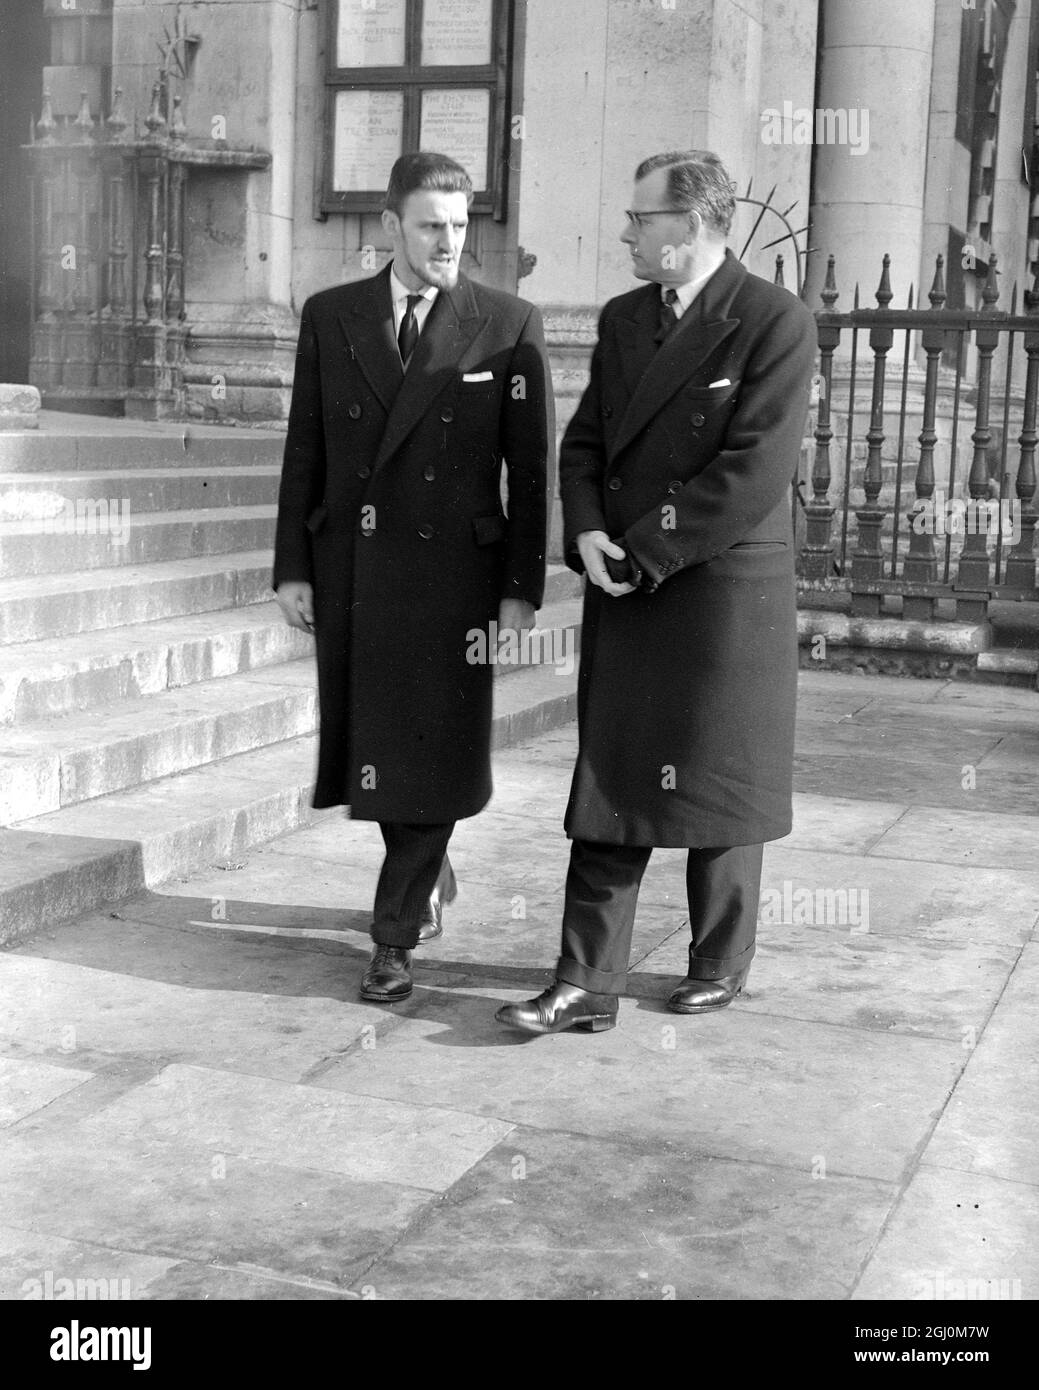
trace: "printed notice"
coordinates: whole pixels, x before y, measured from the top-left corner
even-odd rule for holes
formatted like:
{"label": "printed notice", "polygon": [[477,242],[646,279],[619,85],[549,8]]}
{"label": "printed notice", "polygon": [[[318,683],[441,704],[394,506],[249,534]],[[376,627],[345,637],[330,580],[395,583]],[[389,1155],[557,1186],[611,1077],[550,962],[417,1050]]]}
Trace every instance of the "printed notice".
{"label": "printed notice", "polygon": [[488,158],[491,106],[489,89],[435,89],[422,92],[420,148],[446,154],[461,163],[471,177],[475,192],[485,191],[488,186]]}
{"label": "printed notice", "polygon": [[405,61],[405,36],[406,0],[339,0],[336,67],[343,69],[376,66],[402,66]]}
{"label": "printed notice", "polygon": [[493,0],[425,0],[423,11],[422,40],[422,65],[427,66],[458,66],[489,65],[492,60],[492,32]]}
{"label": "printed notice", "polygon": [[385,191],[393,163],[402,152],[404,97],[402,91],[347,90],[337,92],[335,102],[333,175],[333,187],[336,192]]}

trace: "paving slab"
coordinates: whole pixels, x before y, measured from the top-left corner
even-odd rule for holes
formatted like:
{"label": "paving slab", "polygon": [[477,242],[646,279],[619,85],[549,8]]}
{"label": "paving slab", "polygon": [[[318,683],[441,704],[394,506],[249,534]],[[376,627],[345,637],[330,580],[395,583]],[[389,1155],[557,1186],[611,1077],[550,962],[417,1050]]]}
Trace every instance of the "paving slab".
{"label": "paving slab", "polygon": [[708,1157],[674,1140],[637,1142],[520,1127],[468,1172],[426,1222],[375,1263],[365,1280],[379,1299],[492,1300],[607,1300],[836,1299],[847,1297],[897,1191],[892,1184],[855,1178],[813,1179],[808,1173]]}
{"label": "paving slab", "polygon": [[74,1299],[108,1301],[140,1298],[155,1281],[164,1277],[177,1261],[106,1245],[71,1240],[44,1230],[28,1230],[5,1222],[0,1228],[0,1300],[43,1300],[70,1301]]}
{"label": "paving slab", "polygon": [[[1034,1186],[1003,1181],[980,1173],[969,1174],[936,1167],[925,1161],[907,1186],[852,1295],[858,1300],[917,1300],[958,1304],[950,1323],[964,1322],[963,1302],[1007,1301],[1039,1298],[1039,1207]],[[984,1322],[983,1308],[976,1308],[978,1322]]]}
{"label": "paving slab", "polygon": [[[964,760],[927,763],[877,756],[869,752],[833,756],[798,752],[795,757],[795,785],[800,792],[834,796],[869,795],[870,799],[881,797],[909,806],[946,807],[979,813],[1032,815],[1037,807],[1036,775],[989,767],[980,754],[965,750]],[[869,735],[862,733],[862,745],[868,745]]]}
{"label": "paving slab", "polygon": [[[1039,1019],[1035,1004],[1039,981],[1039,944],[1026,945],[983,1034],[979,1034],[962,1080],[933,1134],[924,1158],[930,1164],[1039,1186]],[[1039,1210],[1039,1190],[1033,1195]]]}
{"label": "paving slab", "polygon": [[132,1135],[159,1142],[181,1136],[211,1150],[264,1162],[312,1168],[366,1182],[390,1182],[434,1192],[443,1191],[512,1129],[512,1124],[426,1101],[411,1103],[288,1084],[268,1078],[193,1066],[169,1065],[154,1079],[106,1107],[80,1127],[91,1143],[124,1145]]}
{"label": "paving slab", "polygon": [[[1039,920],[1039,865],[1034,871],[980,868],[868,855],[831,854],[796,848],[789,839],[765,846],[762,888],[785,896],[789,884],[791,889],[846,889],[850,906],[852,889],[868,894],[868,934],[875,936],[903,936],[929,943],[946,943],[956,948],[972,944],[1019,945],[1029,938]],[[759,940],[781,940],[781,933],[763,922]]]}
{"label": "paving slab", "polygon": [[53,1100],[92,1078],[93,1072],[55,1066],[35,1059],[22,1059],[0,1056],[0,1129],[48,1105]]}
{"label": "paving slab", "polygon": [[821,1159],[829,1172],[891,1181],[899,1179],[913,1150],[929,1132],[966,1060],[959,1043],[807,1022],[734,1008],[711,1018],[679,1018],[664,1009],[667,982],[640,972],[632,976],[633,988],[651,984],[653,997],[622,1001],[619,1026],[604,1034],[567,1033],[537,1039],[502,1028],[492,1017],[499,1002],[523,997],[519,991],[433,981],[419,985],[424,1005],[404,1030],[397,1028],[371,1050],[349,1053],[315,1078],[314,1086],[420,1104],[431,1100],[514,1124],[612,1138],[681,1142],[702,1153],[808,1171]]}
{"label": "paving slab", "polygon": [[793,799],[793,827],[791,833],[782,843],[791,848],[858,854],[866,853],[906,813],[906,807],[902,802],[849,797],[836,788],[831,794],[803,793],[795,791]]}
{"label": "paving slab", "polygon": [[878,856],[1034,872],[1039,866],[1039,800],[1037,796],[1036,814],[999,814],[951,809],[910,807],[899,820],[884,831],[868,852]]}
{"label": "paving slab", "polygon": [[[883,1032],[942,1038],[962,1044],[979,1033],[992,1014],[1020,948],[1012,945],[927,943],[915,937],[873,936],[854,932],[839,924],[765,926],[759,930],[758,948],[742,1007],[746,1011]],[[659,977],[662,985],[673,989],[687,973],[687,939],[677,933],[638,963],[639,975]]]}
{"label": "paving slab", "polygon": [[435,1197],[430,1191],[294,1163],[254,1159],[179,1135],[167,1142],[150,1133],[128,1133],[113,1144],[98,1144],[98,1126],[73,1126],[63,1133],[22,1139],[9,1137],[0,1147],[4,1176],[4,1218],[13,1225],[91,1245],[131,1250],[161,1258],[260,1270],[283,1279],[317,1281],[343,1290],[364,1274],[378,1256],[388,1250]]}
{"label": "paving slab", "polygon": [[[296,1080],[326,1057],[350,1049],[372,1022],[372,1010],[358,998],[358,982],[369,953],[366,946],[344,947],[345,959],[312,953],[287,954],[274,942],[233,942],[119,922],[77,933],[77,959],[70,962],[45,958],[46,942],[36,945],[33,955],[0,956],[0,1041],[46,1055],[51,1051],[115,1056],[128,1053],[159,1065],[171,1059],[251,1072],[257,1076]],[[120,958],[120,970],[105,969],[91,962],[109,961]]]}
{"label": "paving slab", "polygon": [[[359,1001],[372,891],[384,848],[377,826],[331,811],[257,849],[234,831],[232,802],[247,783],[257,797],[275,773],[300,806],[313,759],[312,739],[271,751],[264,779],[225,782],[190,822],[221,827],[195,845],[197,869],[78,919],[0,955],[0,1077],[31,1074],[30,1098],[0,1131],[0,1184],[34,1241],[0,1269],[12,1287],[59,1262],[62,1250],[95,1252],[94,1273],[154,1259],[135,1279],[141,1297],[200,1299],[685,1299],[925,1297],[923,1275],[1035,1282],[1036,1023],[1039,803],[1032,794],[1035,693],[932,682],[803,672],[794,834],[766,848],[764,881],[784,910],[763,918],[749,989],[734,1007],[710,1018],[676,1018],[663,1001],[685,966],[684,852],[654,853],[640,899],[627,996],[614,1031],[531,1039],[504,1029],[492,1017],[501,1000],[530,997],[552,976],[569,845],[561,828],[577,741],[572,725],[495,754],[495,797],[486,812],[459,825],[451,849],[462,892],[445,914],[445,937],[416,953],[415,993],[401,1006]],[[182,801],[127,797],[119,832],[177,835]],[[978,790],[961,787],[960,752],[978,767]],[[85,836],[112,835],[118,820],[96,814]],[[814,916],[786,913],[806,888]]]}

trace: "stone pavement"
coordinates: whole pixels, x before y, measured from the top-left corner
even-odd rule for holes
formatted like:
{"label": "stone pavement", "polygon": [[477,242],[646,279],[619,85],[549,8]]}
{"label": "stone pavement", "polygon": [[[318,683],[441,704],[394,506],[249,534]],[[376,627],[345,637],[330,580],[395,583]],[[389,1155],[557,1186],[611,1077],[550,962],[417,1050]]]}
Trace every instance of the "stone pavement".
{"label": "stone pavement", "polygon": [[555,957],[567,844],[560,827],[576,741],[572,726],[496,755],[496,796],[484,815],[460,825],[451,851],[461,885],[442,940],[422,950],[414,996],[394,1009],[358,1000],[380,844],[376,828],[333,814],[233,861],[37,936],[0,955],[0,1296],[16,1300],[50,1284],[150,1299],[859,1299],[1035,1297],[1039,1291],[1039,944],[1039,694],[1017,689],[810,672],[801,677],[795,833],[767,849],[760,944],[747,996],[715,1017],[677,1018],[661,1002],[684,970],[683,854],[658,850],[644,879],[628,997],[613,1032],[527,1039],[494,1023],[496,1003],[538,992]]}

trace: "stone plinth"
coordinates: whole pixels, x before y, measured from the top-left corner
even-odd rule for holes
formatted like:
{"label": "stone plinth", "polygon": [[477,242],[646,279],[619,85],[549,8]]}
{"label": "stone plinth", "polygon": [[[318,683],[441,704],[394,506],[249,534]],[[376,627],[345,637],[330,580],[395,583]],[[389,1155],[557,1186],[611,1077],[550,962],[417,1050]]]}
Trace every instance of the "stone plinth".
{"label": "stone plinth", "polygon": [[8,384],[0,383],[0,431],[38,429],[38,415],[41,405],[40,393],[35,386],[20,384]]}

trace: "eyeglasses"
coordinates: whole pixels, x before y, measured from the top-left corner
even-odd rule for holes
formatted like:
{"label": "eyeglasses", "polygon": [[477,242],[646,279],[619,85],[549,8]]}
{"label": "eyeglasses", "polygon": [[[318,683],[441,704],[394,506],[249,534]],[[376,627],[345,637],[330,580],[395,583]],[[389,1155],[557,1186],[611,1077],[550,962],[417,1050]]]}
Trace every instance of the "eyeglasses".
{"label": "eyeglasses", "polygon": [[629,226],[640,230],[644,228],[646,219],[660,215],[677,215],[682,216],[687,214],[690,209],[674,209],[665,209],[641,211],[626,210],[626,216]]}

